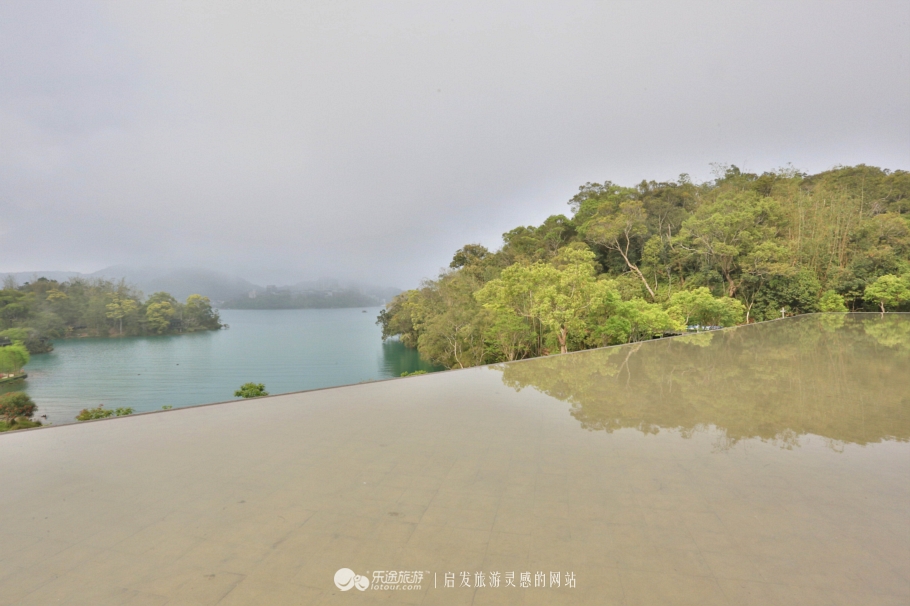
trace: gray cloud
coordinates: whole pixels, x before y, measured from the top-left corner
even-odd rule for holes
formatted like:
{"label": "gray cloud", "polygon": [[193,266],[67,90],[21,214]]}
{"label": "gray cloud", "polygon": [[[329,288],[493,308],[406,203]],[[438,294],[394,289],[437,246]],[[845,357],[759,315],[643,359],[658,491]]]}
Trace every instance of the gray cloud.
{"label": "gray cloud", "polygon": [[903,2],[825,2],[789,3],[417,3],[77,3],[6,3],[0,14],[0,271],[63,269],[91,271],[112,263],[197,265],[236,272],[256,281],[278,283],[329,275],[409,286],[446,264],[455,248],[475,240],[495,248],[505,230],[567,211],[565,202],[584,181],[608,179],[629,185],[644,179],[674,179],[683,171],[707,180],[711,161],[731,162],[757,172],[791,163],[810,172],[855,162],[910,169],[910,6]]}

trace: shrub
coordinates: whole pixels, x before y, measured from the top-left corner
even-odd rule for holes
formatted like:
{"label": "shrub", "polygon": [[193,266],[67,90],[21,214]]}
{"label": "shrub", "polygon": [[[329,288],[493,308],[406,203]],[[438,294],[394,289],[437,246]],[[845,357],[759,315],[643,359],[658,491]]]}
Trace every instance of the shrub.
{"label": "shrub", "polygon": [[833,290],[828,290],[821,295],[818,305],[820,311],[825,312],[844,312],[848,311],[845,302],[844,297],[840,295]]}
{"label": "shrub", "polygon": [[413,376],[427,374],[427,370],[415,370],[417,371],[410,372],[404,371],[406,372],[402,372],[400,376],[403,377]]}
{"label": "shrub", "polygon": [[130,407],[120,407],[112,410],[104,409],[103,404],[102,404],[95,408],[84,409],[76,416],[76,420],[83,421],[107,418],[114,416],[125,416],[135,413],[134,409]]}
{"label": "shrub", "polygon": [[26,419],[30,419],[37,409],[36,405],[28,395],[22,392],[12,392],[0,396],[0,416],[6,419],[7,426],[10,427],[15,424],[17,419],[21,418]]}
{"label": "shrub", "polygon": [[244,383],[239,389],[234,392],[235,397],[250,398],[265,396],[270,395],[265,389],[265,385],[261,383]]}

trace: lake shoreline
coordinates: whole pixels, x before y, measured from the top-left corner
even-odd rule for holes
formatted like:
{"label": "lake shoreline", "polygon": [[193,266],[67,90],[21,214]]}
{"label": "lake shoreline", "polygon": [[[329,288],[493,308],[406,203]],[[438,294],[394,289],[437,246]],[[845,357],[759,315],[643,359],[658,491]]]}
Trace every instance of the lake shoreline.
{"label": "lake shoreline", "polygon": [[108,409],[127,405],[141,412],[160,410],[162,406],[182,407],[232,400],[234,391],[245,382],[265,383],[270,394],[281,394],[398,377],[403,372],[442,370],[422,360],[417,352],[396,341],[383,342],[373,314],[364,314],[362,309],[284,310],[282,314],[270,313],[276,310],[225,310],[223,319],[232,326],[230,330],[202,331],[174,335],[126,336],[121,338],[93,337],[57,339],[53,353],[34,356],[28,368],[29,379],[3,387],[0,391],[26,391],[53,424],[72,423],[79,410],[103,405]]}

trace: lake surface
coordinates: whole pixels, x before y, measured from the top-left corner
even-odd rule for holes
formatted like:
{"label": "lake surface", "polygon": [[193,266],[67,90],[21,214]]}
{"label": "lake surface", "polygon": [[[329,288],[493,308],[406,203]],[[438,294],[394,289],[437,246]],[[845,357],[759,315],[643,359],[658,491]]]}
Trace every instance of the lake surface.
{"label": "lake surface", "polygon": [[360,309],[258,310],[221,310],[222,320],[231,327],[227,330],[171,336],[110,339],[72,339],[55,341],[53,353],[34,356],[26,369],[30,378],[21,383],[3,386],[2,391],[25,390],[39,405],[38,415],[47,414],[49,423],[58,424],[73,422],[80,409],[104,404],[105,408],[128,406],[139,412],[157,410],[166,405],[180,407],[234,399],[233,391],[246,382],[264,383],[271,395],[401,376],[402,371],[439,370],[397,341],[382,341],[376,318],[381,308]]}

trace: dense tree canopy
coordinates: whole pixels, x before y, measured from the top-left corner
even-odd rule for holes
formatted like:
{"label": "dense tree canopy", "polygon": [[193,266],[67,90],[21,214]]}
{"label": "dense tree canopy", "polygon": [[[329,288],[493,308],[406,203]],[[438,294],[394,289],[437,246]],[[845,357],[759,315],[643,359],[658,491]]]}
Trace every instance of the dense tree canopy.
{"label": "dense tree canopy", "polygon": [[33,354],[48,350],[46,340],[71,336],[92,336],[170,334],[222,328],[220,319],[207,297],[192,294],[185,303],[180,303],[167,293],[155,293],[146,300],[141,293],[123,281],[118,282],[101,279],[90,280],[75,278],[62,282],[41,278],[18,287],[9,280],[0,291],[0,335],[23,343]]}
{"label": "dense tree canopy", "polygon": [[521,226],[504,234],[502,247],[495,252],[471,243],[456,251],[448,272],[396,297],[379,316],[384,338],[395,336],[433,362],[450,367],[463,367],[653,338],[694,325],[725,326],[817,311],[910,311],[910,173],[859,165],[808,176],[791,168],[760,174],[745,173],[734,166],[720,168],[716,180],[696,185],[684,174],[675,182],[646,182],[627,188],[610,182],[585,184],[569,202],[573,216],[554,215],[539,226]]}

